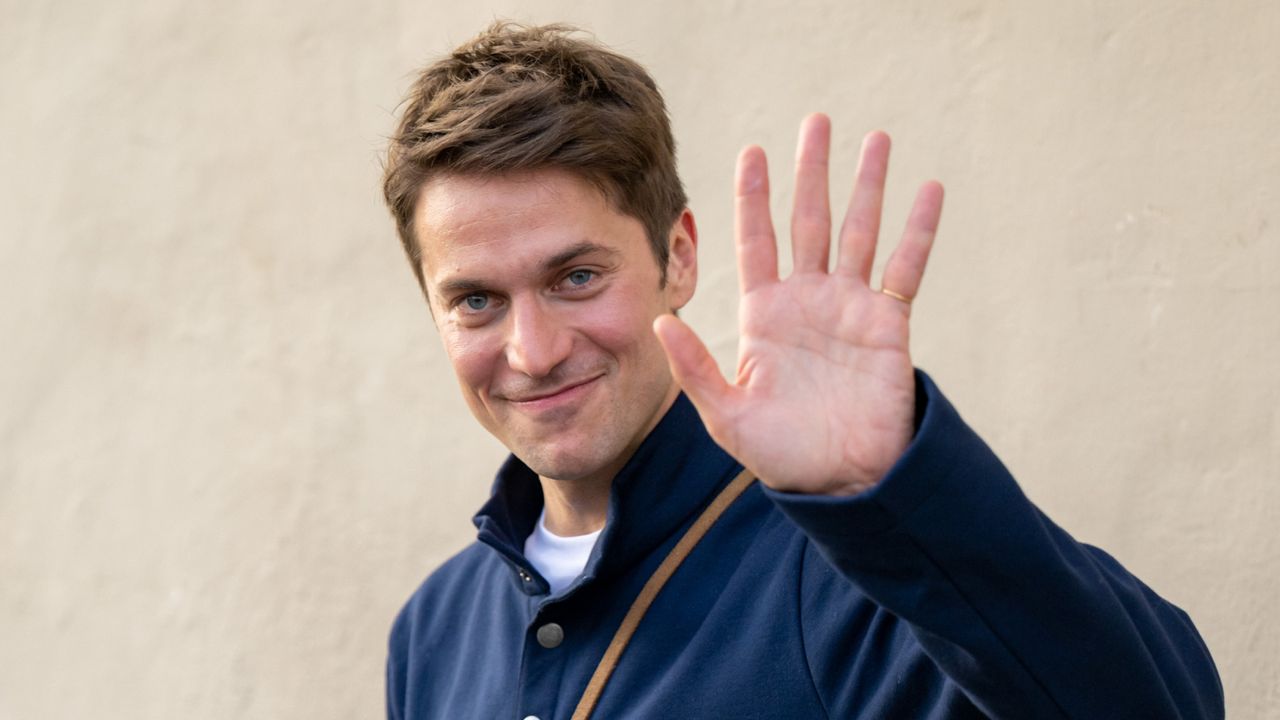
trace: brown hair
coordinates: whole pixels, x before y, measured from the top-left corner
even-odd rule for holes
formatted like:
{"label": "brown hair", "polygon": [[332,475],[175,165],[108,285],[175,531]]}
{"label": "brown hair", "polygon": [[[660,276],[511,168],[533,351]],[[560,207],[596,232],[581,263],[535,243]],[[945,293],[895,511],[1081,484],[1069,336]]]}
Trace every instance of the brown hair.
{"label": "brown hair", "polygon": [[388,148],[383,190],[408,258],[425,292],[420,247],[413,231],[414,212],[422,186],[430,179],[444,173],[484,174],[555,168],[571,171],[596,186],[616,210],[642,222],[665,283],[669,229],[688,202],[676,170],[675,145],[663,100],[654,81],[639,64],[594,42],[573,37],[577,29],[563,25],[528,27],[497,21],[478,36],[422,71],[407,94],[403,115]]}

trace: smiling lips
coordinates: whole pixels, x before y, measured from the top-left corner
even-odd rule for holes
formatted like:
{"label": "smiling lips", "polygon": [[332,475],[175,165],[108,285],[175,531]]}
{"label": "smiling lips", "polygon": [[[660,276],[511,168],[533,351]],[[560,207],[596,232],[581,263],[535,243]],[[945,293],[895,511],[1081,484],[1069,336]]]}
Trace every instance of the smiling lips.
{"label": "smiling lips", "polygon": [[574,400],[587,391],[594,382],[604,376],[600,374],[583,380],[564,385],[548,392],[537,392],[527,395],[509,395],[505,398],[510,402],[524,409],[540,411],[548,410]]}

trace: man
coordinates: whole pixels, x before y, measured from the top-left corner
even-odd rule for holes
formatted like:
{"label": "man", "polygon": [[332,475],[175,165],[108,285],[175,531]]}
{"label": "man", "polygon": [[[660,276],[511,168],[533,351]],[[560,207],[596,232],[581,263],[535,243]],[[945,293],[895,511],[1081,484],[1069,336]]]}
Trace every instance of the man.
{"label": "man", "polygon": [[742,295],[740,364],[729,384],[694,333],[674,316],[695,290],[697,229],[675,170],[674,144],[657,86],[638,65],[558,27],[526,28],[498,24],[420,74],[389,150],[384,190],[406,250],[473,414],[512,451],[476,521],[479,539],[430,576],[395,620],[388,664],[388,715],[393,718],[866,718],[1222,717],[1222,690],[1208,652],[1185,614],[1162,600],[1101,551],[1078,544],[1036,509],[908,355],[908,321],[940,216],[942,187],[923,185],[877,291],[870,286],[889,148],[887,135],[872,132],[864,143],[853,195],[831,264],[827,174],[829,120],[814,114],[801,125],[792,226],[794,272],[779,279],[764,152],[745,149],[737,169],[736,232]]}

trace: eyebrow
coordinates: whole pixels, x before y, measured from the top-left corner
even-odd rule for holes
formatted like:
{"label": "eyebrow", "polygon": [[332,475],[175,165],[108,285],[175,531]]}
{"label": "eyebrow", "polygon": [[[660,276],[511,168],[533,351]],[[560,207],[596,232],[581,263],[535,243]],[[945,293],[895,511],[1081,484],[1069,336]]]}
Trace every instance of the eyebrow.
{"label": "eyebrow", "polygon": [[[612,259],[620,254],[617,250],[589,241],[582,241],[571,246],[546,259],[541,265],[543,272],[549,272],[569,263],[582,256],[594,253],[602,254]],[[467,278],[454,278],[442,282],[438,287],[438,291],[445,295],[453,295],[483,291],[489,288],[486,284],[478,280]]]}
{"label": "eyebrow", "polygon": [[440,284],[438,288],[438,292],[443,295],[452,295],[460,293],[469,293],[484,290],[485,286],[480,282],[475,280],[458,278],[445,281]]}
{"label": "eyebrow", "polygon": [[600,253],[612,258],[620,254],[617,250],[589,241],[583,241],[569,247],[544,261],[542,265],[544,271],[551,271],[571,262],[580,256],[595,253]]}

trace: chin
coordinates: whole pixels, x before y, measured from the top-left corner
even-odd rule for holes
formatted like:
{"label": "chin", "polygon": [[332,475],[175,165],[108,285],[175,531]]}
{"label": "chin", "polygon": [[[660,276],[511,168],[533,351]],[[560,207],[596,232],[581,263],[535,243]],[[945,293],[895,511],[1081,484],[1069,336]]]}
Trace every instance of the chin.
{"label": "chin", "polygon": [[621,466],[615,453],[603,452],[597,448],[578,452],[568,449],[558,450],[545,447],[536,448],[533,452],[524,453],[513,450],[514,454],[532,470],[540,476],[545,478],[570,482],[598,478],[602,472],[610,472],[609,481]]}

